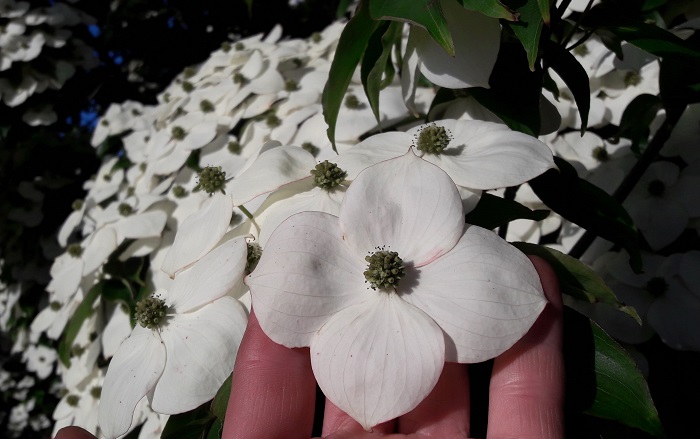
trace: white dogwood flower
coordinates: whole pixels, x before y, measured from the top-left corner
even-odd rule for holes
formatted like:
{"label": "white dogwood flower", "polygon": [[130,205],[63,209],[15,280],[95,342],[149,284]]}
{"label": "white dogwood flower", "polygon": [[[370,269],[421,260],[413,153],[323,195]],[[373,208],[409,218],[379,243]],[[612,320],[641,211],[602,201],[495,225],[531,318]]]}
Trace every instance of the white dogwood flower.
{"label": "white dogwood flower", "polygon": [[374,165],[360,174],[347,191],[337,216],[321,212],[302,212],[287,219],[272,233],[256,269],[245,279],[252,292],[253,307],[264,331],[272,340],[288,347],[310,346],[313,372],[328,399],[367,428],[409,412],[433,389],[446,361],[466,363],[488,360],[507,350],[530,328],[546,303],[537,273],[527,258],[493,233],[475,226],[465,225],[462,205],[456,186],[444,171],[409,152],[400,157]]}

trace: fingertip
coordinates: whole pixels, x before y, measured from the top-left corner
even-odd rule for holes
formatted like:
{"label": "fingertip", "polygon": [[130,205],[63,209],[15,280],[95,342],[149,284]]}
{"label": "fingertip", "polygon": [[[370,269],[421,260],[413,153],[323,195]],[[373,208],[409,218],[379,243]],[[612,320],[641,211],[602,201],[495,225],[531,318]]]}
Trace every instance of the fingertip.
{"label": "fingertip", "polygon": [[554,270],[551,265],[542,258],[534,255],[528,255],[529,258],[538,273],[545,295],[549,303],[554,307],[560,311],[563,307],[562,298],[558,279]]}
{"label": "fingertip", "polygon": [[73,426],[69,426],[63,428],[59,430],[54,439],[96,439],[96,437],[82,428]]}

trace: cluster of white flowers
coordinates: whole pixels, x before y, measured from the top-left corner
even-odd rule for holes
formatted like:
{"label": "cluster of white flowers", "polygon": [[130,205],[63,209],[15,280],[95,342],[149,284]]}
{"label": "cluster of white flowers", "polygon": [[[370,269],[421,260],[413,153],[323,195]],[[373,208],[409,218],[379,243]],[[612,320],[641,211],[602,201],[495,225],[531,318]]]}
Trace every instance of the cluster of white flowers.
{"label": "cluster of white flowers", "polygon": [[[60,374],[65,394],[54,414],[55,430],[73,423],[110,438],[120,436],[143,424],[139,438],[158,437],[168,416],[190,410],[211,399],[231,372],[252,300],[264,329],[275,340],[288,346],[309,346],[323,357],[313,363],[316,376],[328,397],[367,427],[407,412],[430,391],[445,361],[482,361],[504,351],[524,333],[542,308],[540,285],[523,255],[506,250],[491,232],[463,225],[463,213],[473,209],[482,193],[520,185],[515,200],[535,209],[546,207],[524,183],[554,167],[552,152],[575,164],[581,176],[612,192],[635,160],[624,138],[614,143],[590,131],[582,136],[572,95],[561,81],[558,99],[546,94],[541,108],[546,132],[540,140],[510,130],[493,114],[468,97],[439,108],[440,119],[424,125],[411,114],[426,114],[435,91],[418,85],[419,72],[439,86],[460,88],[484,85],[495,62],[500,36],[498,21],[458,8],[447,20],[472,20],[479,38],[455,30],[455,46],[477,40],[478,46],[464,49],[480,59],[473,69],[451,68],[421,31],[413,28],[405,40],[404,75],[380,92],[379,123],[387,132],[377,134],[378,125],[357,74],[349,86],[338,117],[335,154],[327,138],[321,99],[343,23],[336,23],[307,39],[282,39],[282,29],[224,44],[203,63],[184,70],[150,107],[133,101],[112,105],[98,122],[93,138],[95,147],[112,135],[124,145],[118,156],[108,157],[58,234],[66,251],[54,263],[48,288],[49,302],[14,349],[24,351],[28,367]],[[375,326],[368,304],[397,316],[395,321],[413,329],[415,343],[396,355],[415,356],[425,367],[419,371],[404,369],[402,377],[422,383],[401,405],[388,409],[387,395],[376,395],[372,406],[357,405],[362,393],[350,397],[329,371],[345,370],[322,347],[336,345],[351,358],[370,359],[377,352],[353,351],[339,333],[359,312]],[[662,248],[697,223],[698,209],[686,190],[698,178],[697,153],[689,147],[698,134],[696,109],[686,113],[667,150],[682,161],[659,161],[628,207],[652,249]],[[590,75],[592,93],[590,127],[617,124],[626,105],[639,93],[658,93],[658,61],[627,49],[624,64],[592,38],[575,53]],[[514,221],[508,229],[508,241],[540,242],[545,235],[555,248],[567,252],[584,231],[553,213],[544,222]],[[395,296],[378,294],[395,281],[368,274],[348,261],[381,245],[373,255],[407,260],[404,288],[416,288],[404,298],[421,312],[409,311]],[[690,252],[662,272],[671,287],[666,301],[639,311],[654,326],[679,290],[697,288],[690,266],[697,255]],[[455,282],[483,283],[496,277],[504,281],[501,302],[519,306],[524,315],[484,305],[479,296],[456,299]],[[106,267],[136,260],[144,262],[139,279],[141,290],[127,287],[133,310],[120,295],[93,297],[96,286],[128,282]],[[82,324],[71,340],[69,365],[57,360],[56,352],[35,353],[41,334],[57,341],[78,309],[84,314]],[[452,279],[440,270],[447,264],[467,265],[469,245],[493,251],[497,257]],[[458,321],[453,313],[473,309],[460,301],[477,303],[482,315],[478,323]],[[649,215],[670,209],[684,222],[670,226]],[[293,228],[321,230],[325,237],[296,240]],[[590,262],[613,246],[603,241],[585,256]],[[311,249],[350,246],[319,260]],[[517,286],[537,298],[529,301],[509,293]],[[319,270],[314,276],[287,272],[292,267]],[[490,335],[488,343],[457,328]],[[506,312],[512,325],[492,326]],[[330,295],[315,303],[309,298],[322,291]],[[353,325],[349,331],[360,340],[366,335]],[[360,385],[391,379],[386,373]],[[440,290],[421,289],[425,278]],[[365,300],[348,299],[360,288]],[[281,306],[289,306],[296,313],[292,319]],[[393,328],[381,326],[387,341]],[[689,341],[678,347],[700,349]],[[624,284],[630,276],[614,274]],[[647,203],[664,203],[649,211]],[[346,232],[362,235],[344,240]]]}
{"label": "cluster of white flowers", "polygon": [[[7,107],[16,107],[25,103],[34,95],[42,93],[48,89],[59,90],[75,73],[76,66],[88,69],[96,67],[97,59],[92,50],[80,40],[73,37],[72,27],[89,24],[94,20],[89,16],[65,3],[55,2],[45,7],[33,7],[28,1],[0,0],[0,98]],[[28,125],[47,125],[56,121],[56,115],[51,104],[42,102],[36,105],[30,105],[24,110],[23,119]],[[47,56],[46,51],[53,51],[52,55]]]}

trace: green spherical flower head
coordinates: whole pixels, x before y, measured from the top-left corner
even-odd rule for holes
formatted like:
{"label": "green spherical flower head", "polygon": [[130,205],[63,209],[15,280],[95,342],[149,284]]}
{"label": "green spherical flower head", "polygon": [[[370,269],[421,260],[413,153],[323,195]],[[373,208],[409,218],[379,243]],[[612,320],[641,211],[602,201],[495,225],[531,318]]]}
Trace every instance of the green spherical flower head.
{"label": "green spherical flower head", "polygon": [[80,199],[76,199],[72,204],[72,209],[77,211],[81,210],[84,205],[84,201]]}
{"label": "green spherical flower head", "polygon": [[128,216],[132,214],[133,212],[133,207],[130,205],[126,203],[122,203],[118,206],[118,210],[121,216]]}
{"label": "green spherical flower head", "polygon": [[313,156],[317,156],[320,151],[320,149],[312,143],[310,142],[306,142],[302,143],[301,148],[312,154]]}
{"label": "green spherical flower head", "polygon": [[320,163],[312,170],[310,172],[314,177],[314,184],[318,187],[329,191],[341,184],[347,176],[347,173],[335,164],[326,160]]}
{"label": "green spherical flower head", "polygon": [[322,38],[321,34],[319,32],[316,32],[312,33],[311,37],[310,37],[313,43],[317,43],[321,42]]}
{"label": "green spherical flower head", "polygon": [[241,153],[242,149],[242,148],[239,142],[235,141],[230,141],[227,146],[228,151],[233,154],[239,155]]}
{"label": "green spherical flower head", "polygon": [[192,77],[196,74],[196,70],[194,67],[190,66],[188,67],[186,67],[183,71],[183,76],[188,79]]}
{"label": "green spherical flower head", "polygon": [[95,386],[91,388],[90,391],[91,396],[95,399],[99,399],[101,395],[102,387],[100,386]]}
{"label": "green spherical flower head", "polygon": [[51,310],[56,311],[60,310],[62,308],[62,304],[60,302],[56,301],[52,301],[50,304],[50,306]]}
{"label": "green spherical flower head", "polygon": [[172,192],[175,197],[178,198],[183,198],[187,195],[187,191],[183,186],[179,185],[172,187]]}
{"label": "green spherical flower head", "polygon": [[149,297],[140,301],[136,305],[136,319],[141,326],[145,328],[152,329],[158,328],[166,315],[167,307],[164,300],[163,300],[158,297]]}
{"label": "green spherical flower head", "polygon": [[265,122],[269,128],[276,128],[281,125],[282,125],[282,121],[275,113],[271,113],[266,116],[265,117]]}
{"label": "green spherical flower head", "polygon": [[366,279],[370,284],[372,289],[389,289],[397,286],[398,282],[404,274],[403,267],[403,262],[396,252],[383,250],[383,248],[377,247],[377,251],[365,257],[365,259],[368,263],[368,267],[363,273]]}
{"label": "green spherical flower head", "polygon": [[77,244],[72,244],[67,247],[67,252],[73,257],[77,258],[81,256],[83,252],[83,248],[79,244],[75,243]]}
{"label": "green spherical flower head", "polygon": [[182,140],[186,137],[187,133],[185,129],[179,126],[174,126],[171,131],[171,135],[173,139],[178,140]]}
{"label": "green spherical flower head", "polygon": [[289,92],[298,90],[299,88],[298,84],[295,80],[291,79],[289,79],[285,81],[285,90]]}
{"label": "green spherical flower head", "polygon": [[625,74],[624,81],[625,85],[629,87],[630,86],[635,86],[641,83],[642,78],[638,73],[631,71],[630,71]]}
{"label": "green spherical flower head", "polygon": [[238,51],[244,50],[245,48],[245,47],[244,43],[240,42],[237,42],[234,47]]}
{"label": "green spherical flower head", "polygon": [[211,101],[205,99],[200,102],[200,108],[202,112],[207,113],[214,111],[215,107]]}
{"label": "green spherical flower head", "polygon": [[604,146],[598,146],[593,149],[592,153],[592,157],[600,162],[604,162],[608,160],[609,160],[609,154],[605,148]]}
{"label": "green spherical flower head", "polygon": [[657,179],[650,182],[647,187],[648,193],[653,196],[658,197],[662,196],[665,191],[665,184],[661,181]]}
{"label": "green spherical flower head", "polygon": [[654,297],[659,297],[663,295],[668,289],[669,285],[663,277],[653,277],[647,282],[646,286],[646,290]]}
{"label": "green spherical flower head", "polygon": [[70,394],[66,399],[66,402],[69,406],[76,407],[78,404],[80,400],[80,397],[77,395]]}
{"label": "green spherical flower head", "polygon": [[346,108],[356,110],[362,109],[366,106],[361,102],[360,102],[356,95],[352,94],[349,94],[345,97],[344,104]]}
{"label": "green spherical flower head", "polygon": [[418,150],[427,154],[441,154],[449,144],[452,139],[450,132],[443,127],[433,124],[422,129],[416,136],[416,140],[415,145]]}
{"label": "green spherical flower head", "polygon": [[589,54],[589,50],[585,44],[580,44],[580,45],[574,48],[573,51],[574,54],[580,56],[585,56]]}
{"label": "green spherical flower head", "polygon": [[262,253],[262,249],[260,245],[251,241],[250,243],[247,243],[247,257],[245,270],[246,274],[252,273],[255,269],[261,257]]}
{"label": "green spherical flower head", "polygon": [[236,72],[233,76],[233,81],[235,84],[239,84],[243,85],[247,83],[248,81],[248,79],[242,74],[238,72]]}
{"label": "green spherical flower head", "polygon": [[221,45],[221,50],[225,52],[229,52],[232,48],[232,45],[228,42],[223,42]]}
{"label": "green spherical flower head", "polygon": [[194,90],[195,87],[194,86],[191,82],[187,81],[183,81],[182,86],[182,88],[185,92],[189,93]]}
{"label": "green spherical flower head", "polygon": [[225,194],[224,188],[225,184],[226,173],[220,166],[218,167],[207,166],[199,173],[199,181],[197,185],[194,189],[194,191],[204,190],[206,192],[211,195],[215,192],[220,191]]}

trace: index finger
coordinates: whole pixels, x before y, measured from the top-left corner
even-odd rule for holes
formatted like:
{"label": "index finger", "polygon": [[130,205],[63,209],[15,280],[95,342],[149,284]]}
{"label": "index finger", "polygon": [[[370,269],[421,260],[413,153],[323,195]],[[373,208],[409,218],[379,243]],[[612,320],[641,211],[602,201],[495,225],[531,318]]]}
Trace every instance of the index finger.
{"label": "index finger", "polygon": [[526,438],[559,439],[564,437],[563,407],[564,403],[564,364],[562,346],[562,300],[557,279],[552,268],[543,259],[531,257],[533,264],[538,271],[545,294],[549,302],[529,332],[510,349],[495,359],[490,387],[488,438]]}
{"label": "index finger", "polygon": [[266,336],[259,324],[252,311],[239,349],[233,373],[231,394],[228,405],[222,439],[308,439],[312,434],[316,386],[311,367],[309,349],[290,349],[275,343]]}

